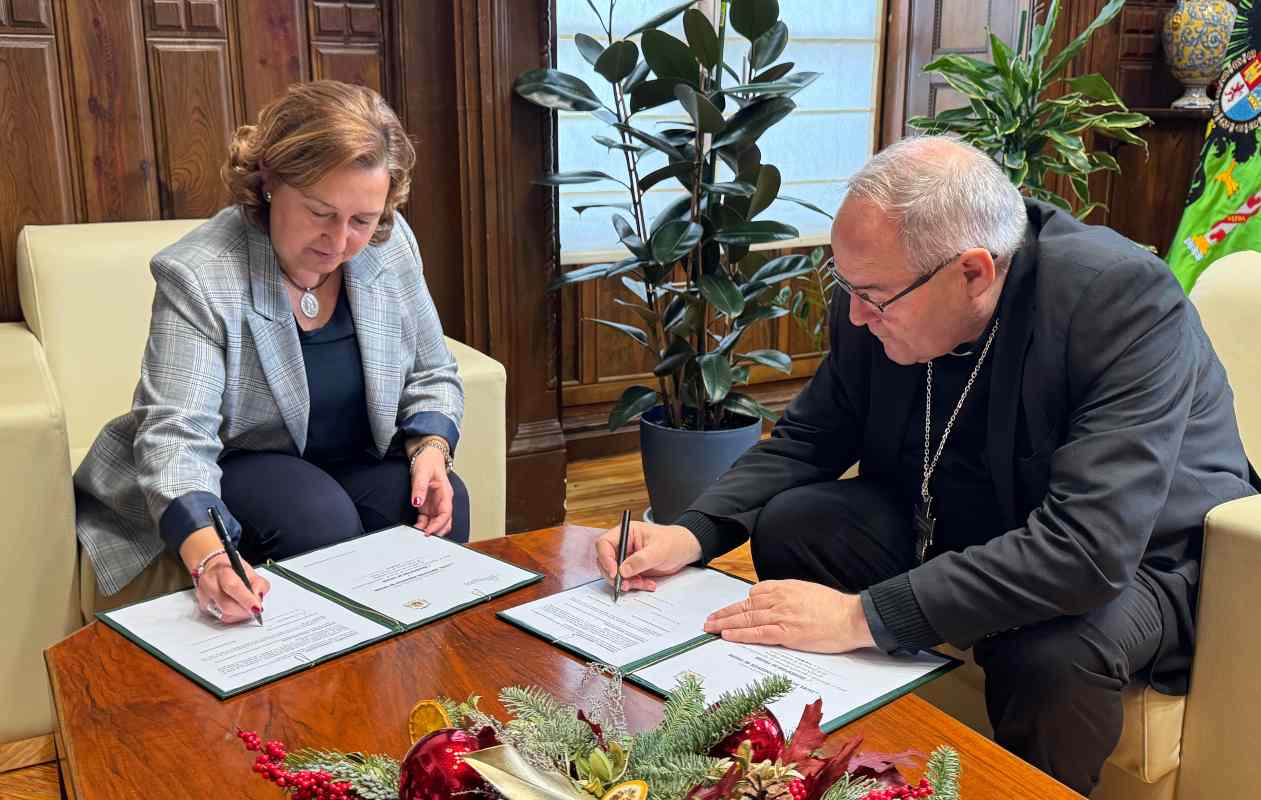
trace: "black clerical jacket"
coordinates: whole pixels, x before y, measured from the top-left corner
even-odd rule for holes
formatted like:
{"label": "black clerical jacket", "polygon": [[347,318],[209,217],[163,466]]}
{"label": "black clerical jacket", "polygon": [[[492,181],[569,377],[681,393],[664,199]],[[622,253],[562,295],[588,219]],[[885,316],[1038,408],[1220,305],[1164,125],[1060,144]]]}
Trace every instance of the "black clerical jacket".
{"label": "black clerical jacket", "polygon": [[[1227,378],[1194,309],[1162,261],[1107,228],[1087,226],[1052,206],[1028,200],[1026,241],[1013,260],[998,310],[1001,324],[993,346],[986,447],[1005,533],[960,550],[940,554],[907,573],[923,616],[946,642],[965,649],[987,634],[1089,611],[1117,597],[1142,568],[1159,587],[1166,630],[1152,670],[1152,685],[1167,692],[1186,692],[1204,516],[1217,504],[1253,493]],[[832,350],[766,440],[747,452],[691,509],[752,531],[760,510],[774,495],[794,487],[835,479],[857,461],[863,474],[897,484],[898,453],[926,367],[891,363],[876,337],[849,322],[844,294],[837,297],[830,327]],[[732,542],[701,541],[707,556]]]}

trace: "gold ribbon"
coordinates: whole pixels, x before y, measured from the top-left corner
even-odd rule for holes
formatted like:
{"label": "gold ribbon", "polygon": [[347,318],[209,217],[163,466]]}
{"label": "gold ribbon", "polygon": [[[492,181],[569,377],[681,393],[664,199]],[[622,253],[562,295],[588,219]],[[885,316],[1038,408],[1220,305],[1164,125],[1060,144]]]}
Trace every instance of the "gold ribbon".
{"label": "gold ribbon", "polygon": [[498,745],[462,755],[461,758],[509,800],[592,800],[591,796],[576,789],[567,777],[557,772],[543,772],[530,765],[514,747],[507,745]]}

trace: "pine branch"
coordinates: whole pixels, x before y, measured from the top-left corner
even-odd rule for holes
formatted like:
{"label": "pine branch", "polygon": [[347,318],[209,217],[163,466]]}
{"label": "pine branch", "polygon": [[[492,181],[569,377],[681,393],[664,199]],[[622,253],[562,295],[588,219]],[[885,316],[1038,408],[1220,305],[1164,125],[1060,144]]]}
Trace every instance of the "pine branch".
{"label": "pine branch", "polygon": [[715,768],[722,760],[711,756],[688,753],[683,753],[664,757],[656,763],[640,766],[635,777],[646,781],[651,788],[651,797],[655,800],[673,800],[684,797],[694,786],[701,784],[710,778]]}
{"label": "pine branch", "polygon": [[291,771],[323,771],[329,773],[335,781],[346,781],[363,800],[396,800],[398,793],[400,766],[398,761],[383,755],[366,755],[356,752],[346,753],[305,748],[287,755],[284,761],[285,768]]}
{"label": "pine branch", "polygon": [[960,758],[958,752],[947,746],[943,745],[936,748],[931,754],[925,768],[924,776],[934,788],[933,800],[959,800],[959,778],[961,770]]}
{"label": "pine branch", "polygon": [[[856,779],[848,773],[844,773],[838,781],[825,791],[821,800],[861,800],[868,794],[879,787],[879,782],[872,777]],[[937,796],[933,795],[934,800],[937,800]]]}
{"label": "pine branch", "polygon": [[500,692],[500,701],[516,718],[497,728],[501,742],[514,746],[532,765],[542,769],[567,772],[570,758],[587,755],[595,745],[594,733],[587,724],[578,719],[576,707],[560,703],[540,688],[508,687]]}

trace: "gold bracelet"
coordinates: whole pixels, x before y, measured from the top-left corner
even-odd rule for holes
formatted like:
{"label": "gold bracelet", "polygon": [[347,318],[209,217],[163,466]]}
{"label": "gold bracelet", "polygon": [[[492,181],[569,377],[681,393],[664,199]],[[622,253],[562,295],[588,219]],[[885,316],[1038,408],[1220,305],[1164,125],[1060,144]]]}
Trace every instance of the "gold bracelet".
{"label": "gold bracelet", "polygon": [[427,448],[432,448],[437,450],[443,455],[445,468],[448,473],[452,470],[453,460],[451,455],[449,446],[443,440],[434,438],[423,441],[413,452],[409,458],[409,472],[413,471],[415,462],[423,450]]}

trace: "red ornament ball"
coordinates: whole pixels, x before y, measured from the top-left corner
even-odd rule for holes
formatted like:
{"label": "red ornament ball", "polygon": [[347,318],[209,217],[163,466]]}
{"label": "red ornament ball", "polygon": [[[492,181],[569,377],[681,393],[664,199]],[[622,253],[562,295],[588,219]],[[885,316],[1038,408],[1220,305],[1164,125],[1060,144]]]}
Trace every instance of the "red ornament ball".
{"label": "red ornament ball", "polygon": [[726,737],[709,751],[709,755],[720,758],[733,756],[743,741],[749,740],[752,748],[751,759],[755,763],[767,760],[774,761],[779,758],[785,745],[785,738],[778,722],[769,710],[764,709],[744,719],[740,729]]}
{"label": "red ornament ball", "polygon": [[416,741],[402,762],[400,774],[399,800],[443,800],[461,792],[478,792],[486,796],[494,796],[494,791],[471,766],[464,762],[461,755],[481,749],[477,735],[459,729],[439,729]]}

